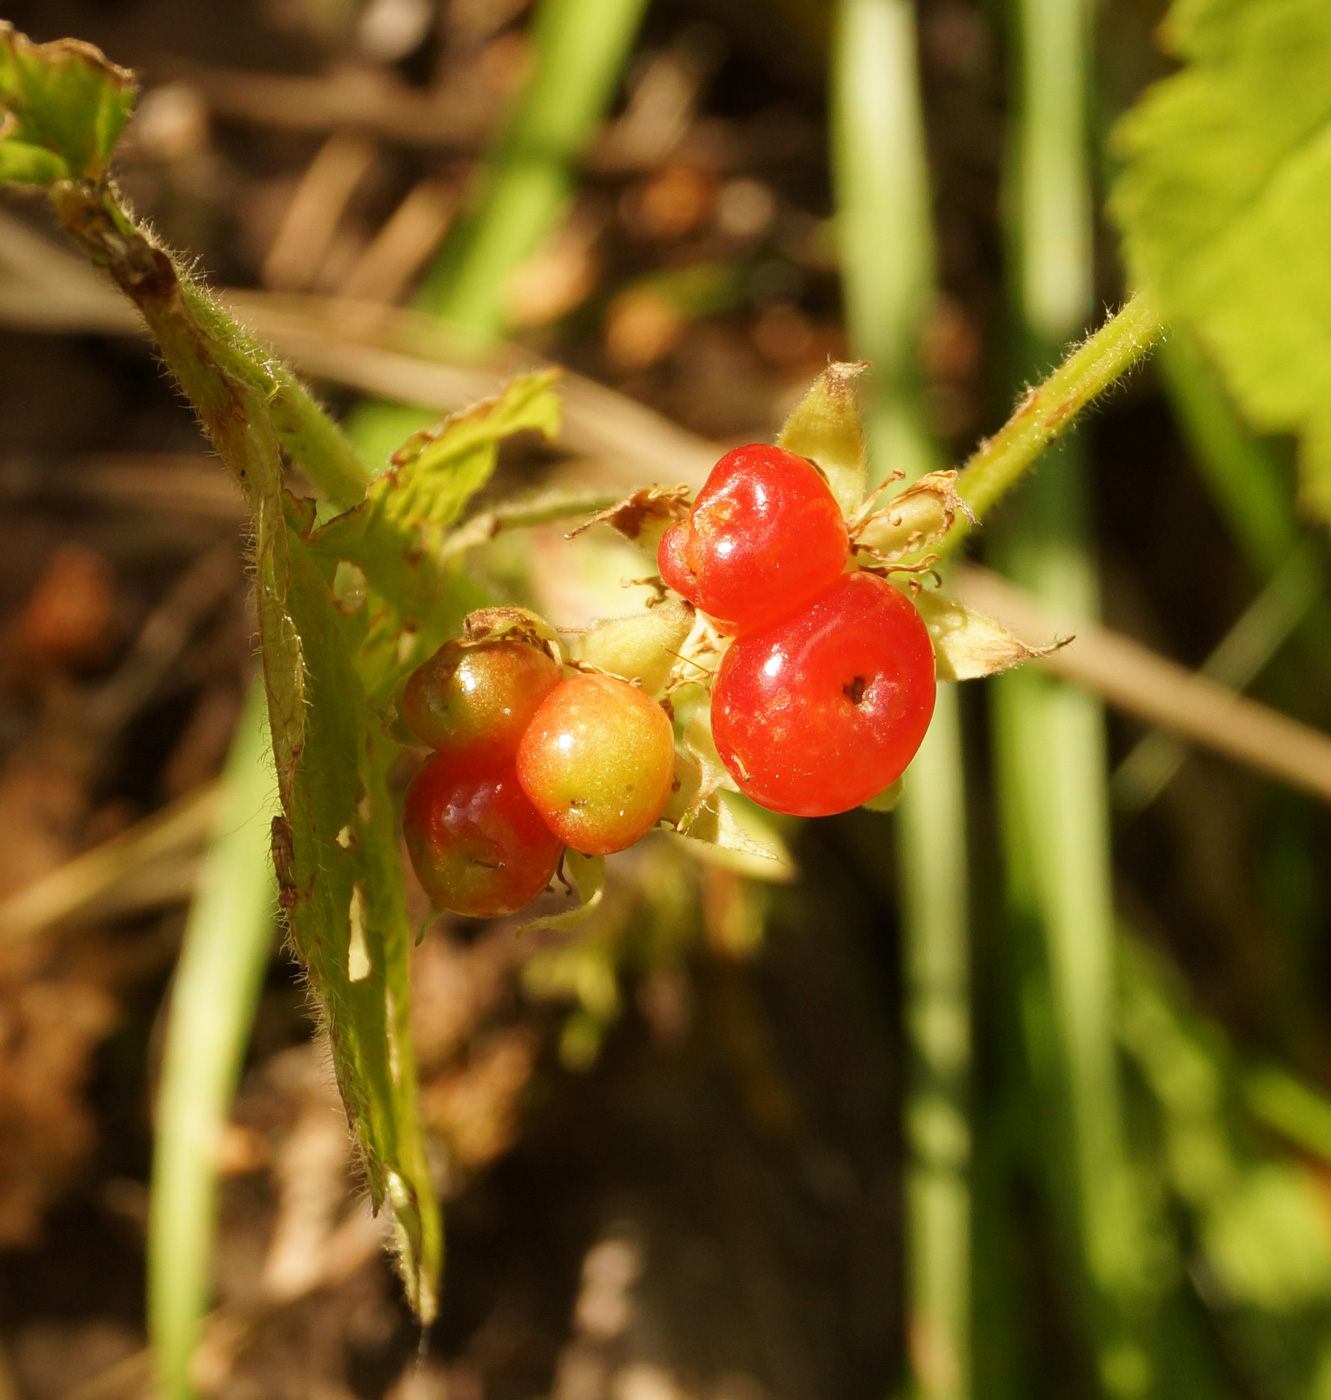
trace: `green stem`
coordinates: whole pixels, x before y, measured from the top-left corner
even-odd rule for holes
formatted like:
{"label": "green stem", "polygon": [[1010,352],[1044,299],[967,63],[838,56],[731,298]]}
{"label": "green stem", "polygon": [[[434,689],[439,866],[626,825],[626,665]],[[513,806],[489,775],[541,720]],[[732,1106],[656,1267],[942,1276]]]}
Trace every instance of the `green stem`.
{"label": "green stem", "polygon": [[855,353],[870,362],[873,379],[868,428],[877,479],[898,468],[911,480],[932,468],[937,458],[924,423],[918,350],[921,330],[934,298],[935,265],[929,185],[918,87],[915,24],[912,6],[904,0],[844,0],[838,11],[832,80],[831,135],[846,324]]}
{"label": "green stem", "polygon": [[905,1117],[909,1155],[906,1184],[911,1355],[917,1394],[930,1400],[958,1400],[970,1394],[971,1239],[969,1074],[970,1050],[968,876],[964,771],[956,689],[942,683],[929,732],[906,777],[899,812],[900,864],[904,894],[906,1026],[913,1062]]}
{"label": "green stem", "polygon": [[[1069,355],[1059,367],[1038,386],[1027,390],[1005,425],[978,447],[963,466],[957,489],[978,515],[987,512],[1024,474],[1044,450],[1073,427],[1083,409],[1099,397],[1148,352],[1164,333],[1164,325],[1147,297],[1139,292]],[[942,549],[952,549],[963,538],[966,527],[962,520],[940,544]]]}
{"label": "green stem", "polygon": [[273,938],[276,888],[268,852],[275,786],[267,737],[266,702],[261,683],[251,686],[224,773],[215,837],[205,859],[189,917],[169,1005],[157,1115],[148,1234],[148,1311],[159,1385],[167,1400],[181,1400],[194,1394],[188,1366],[209,1301],[216,1227],[217,1159]]}
{"label": "green stem", "polygon": [[[1126,1397],[1150,1392],[1156,1359],[1141,1330],[1155,1301],[1146,1282],[1141,1207],[1125,1152],[1115,1033],[1113,913],[1103,711],[1096,698],[1028,668],[999,678],[994,691],[1002,818],[1012,933],[1033,935],[1023,1000],[1039,1142],[1024,1164],[1042,1183],[1063,1252],[1060,1262],[1100,1393]],[[1019,69],[1019,100],[1009,153],[1012,268],[1021,356],[1038,362],[1082,326],[1091,306],[1091,211],[1085,124],[1085,80],[1090,68],[1090,0],[1011,0]],[[1146,352],[1163,329],[1149,302],[1139,293],[1038,387],[1027,392],[1010,421],[975,453],[961,475],[959,490],[977,512],[986,511],[1090,403]],[[1026,490],[999,540],[1008,573],[1067,612],[1093,617],[1099,606],[1091,540],[1089,475],[1080,443],[1061,444]]]}
{"label": "green stem", "polygon": [[[903,951],[910,1067],[904,1114],[909,1155],[906,1172],[907,1320],[914,1388],[921,1400],[964,1400],[971,1392],[971,1344],[969,925],[965,778],[955,689],[940,685],[931,729],[905,777],[899,810],[898,859],[903,889]],[[834,166],[846,317],[855,353],[872,362],[869,438],[871,478],[880,482],[895,468],[912,479],[933,468],[939,455],[926,430],[917,348],[935,295],[931,201],[917,78],[917,48],[913,6],[906,0],[841,0],[832,75]]]}
{"label": "green stem", "polygon": [[421,286],[415,305],[451,323],[459,331],[487,341],[500,335],[506,327],[503,293],[510,274],[532,253],[566,207],[573,193],[574,165],[594,135],[612,97],[647,0],[542,0],[532,22],[534,72],[477,183],[471,206]]}
{"label": "green stem", "polygon": [[[572,197],[575,165],[590,142],[609,105],[640,22],[647,0],[542,0],[532,22],[534,72],[476,181],[469,205],[419,289],[413,305],[446,321],[461,339],[481,351],[505,332],[508,322],[503,297],[511,275],[532,254],[562,214]],[[415,430],[435,420],[438,415],[407,404],[377,401],[362,404],[351,416],[351,436],[371,462],[383,461]]]}
{"label": "green stem", "polygon": [[363,498],[371,474],[349,440],[316,404],[292,373],[181,270],[175,259],[131,219],[113,187],[82,180],[59,181],[49,192],[55,213],[94,264],[104,269],[141,312],[172,374],[195,407],[214,446],[249,497],[262,483],[251,474],[259,470],[265,480],[282,465],[269,448],[284,449],[332,506],[343,509]]}

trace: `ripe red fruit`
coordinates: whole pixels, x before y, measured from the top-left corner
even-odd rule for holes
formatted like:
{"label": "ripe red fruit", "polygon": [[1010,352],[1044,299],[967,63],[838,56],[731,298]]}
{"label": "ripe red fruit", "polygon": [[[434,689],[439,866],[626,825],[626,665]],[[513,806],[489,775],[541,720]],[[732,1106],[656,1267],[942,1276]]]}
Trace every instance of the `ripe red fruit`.
{"label": "ripe red fruit", "polygon": [[517,772],[524,791],[561,842],[586,855],[607,854],[629,847],[656,824],[672,789],[674,774],[674,730],[661,706],[639,689],[618,678],[599,674],[578,674],[562,682],[547,696],[523,737],[517,753]]}
{"label": "ripe red fruit", "polygon": [[742,791],[770,810],[803,816],[823,816],[847,810],[882,792],[901,775],[921,743],[932,715],[935,696],[935,661],[931,641],[920,615],[906,596],[876,576],[861,572],[843,576],[806,608],[772,626],[734,642],[724,656],[713,691],[712,724],[717,751]]}
{"label": "ripe red fruit", "polygon": [[845,568],[849,545],[846,524],[828,484],[808,460],[772,445],[755,444],[729,451],[713,468],[688,517],[666,530],[658,550],[658,568],[666,583],[709,615],[724,630],[741,637],[787,615],[827,587]]}
{"label": "ripe red fruit", "polygon": [[522,791],[511,758],[490,764],[460,764],[453,757],[437,754],[426,760],[408,789],[404,803],[403,828],[410,859],[421,884],[437,908],[472,917],[495,917],[515,912],[536,897],[553,877],[563,847]]}
{"label": "ripe red fruit", "polygon": [[520,641],[501,641],[472,648],[449,641],[411,674],[404,688],[402,710],[405,721],[421,742],[441,752],[473,760],[511,758],[529,722],[544,698],[560,681],[563,670],[546,651]]}

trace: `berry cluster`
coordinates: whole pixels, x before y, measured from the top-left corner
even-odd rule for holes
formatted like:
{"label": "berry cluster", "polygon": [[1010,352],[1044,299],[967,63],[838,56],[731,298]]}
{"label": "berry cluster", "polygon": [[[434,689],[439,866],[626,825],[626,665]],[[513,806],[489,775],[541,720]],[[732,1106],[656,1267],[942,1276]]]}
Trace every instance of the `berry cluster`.
{"label": "berry cluster", "polygon": [[664,708],[642,690],[618,677],[598,673],[566,675],[552,648],[537,635],[509,631],[495,639],[481,637],[448,643],[409,677],[402,699],[403,717],[415,736],[435,751],[413,779],[404,803],[404,832],[410,859],[424,889],[438,908],[475,917],[495,917],[520,910],[544,889],[556,871],[565,845],[588,855],[608,854],[633,844],[657,822],[671,792],[674,776],[674,735]]}
{"label": "berry cluster", "polygon": [[718,461],[687,517],[665,531],[658,551],[662,578],[734,639],[725,652],[712,690],[712,728],[718,754],[742,791],[770,810],[803,816],[829,815],[860,805],[895,783],[918,749],[933,714],[936,664],[928,631],[910,599],[882,578],[865,571],[846,572],[851,555],[846,523],[827,483],[810,461],[780,448],[755,444],[734,450]]}
{"label": "berry cluster", "polygon": [[777,447],[753,444],[722,456],[685,518],[665,530],[657,552],[661,578],[686,601],[665,599],[643,616],[602,623],[582,640],[577,668],[566,668],[552,630],[534,615],[508,608],[471,615],[462,639],[448,643],[410,676],[401,699],[404,720],[420,741],[435,750],[411,783],[403,810],[406,844],[421,884],[438,908],[481,918],[516,912],[547,887],[566,847],[592,857],[626,849],[657,824],[676,785],[674,732],[667,708],[654,697],[669,689],[676,663],[698,666],[679,651],[700,612],[711,626],[700,631],[725,652],[711,687],[710,719],[716,751],[742,792],[771,810],[802,816],[828,815],[855,807],[884,791],[902,774],[923,739],[935,703],[935,660],[929,633],[911,600],[877,573],[855,567],[849,528],[824,477],[809,460]]}

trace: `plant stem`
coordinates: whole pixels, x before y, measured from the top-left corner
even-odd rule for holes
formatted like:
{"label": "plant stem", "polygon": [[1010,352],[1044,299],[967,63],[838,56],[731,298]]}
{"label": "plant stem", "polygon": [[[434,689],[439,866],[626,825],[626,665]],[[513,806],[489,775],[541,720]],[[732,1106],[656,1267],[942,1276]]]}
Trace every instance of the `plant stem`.
{"label": "plant stem", "polygon": [[[1031,942],[1023,996],[1033,1101],[1039,1138],[1020,1166],[1040,1180],[1051,1210],[1073,1313],[1101,1393],[1126,1397],[1150,1392],[1156,1360],[1141,1333],[1155,1300],[1146,1284],[1141,1211],[1124,1147],[1115,1032],[1113,912],[1103,710],[1098,700],[1031,668],[999,677],[993,689],[1010,920]],[[1015,293],[1020,358],[1037,362],[1079,329],[1091,308],[1091,214],[1085,122],[1085,81],[1090,69],[1090,0],[1011,0],[1020,96],[1009,148],[1011,283]],[[959,490],[977,512],[987,510],[1090,402],[1144,354],[1162,330],[1151,305],[1139,294],[1085,342],[1040,386],[1027,392],[1007,425],[976,452],[961,475]],[[1091,546],[1089,478],[1080,442],[1061,443],[1026,491],[999,540],[1007,573],[1066,612],[1093,618],[1098,610],[1098,584]]]}
{"label": "plant stem", "polygon": [[[80,180],[59,182],[49,190],[54,213],[96,266],[103,269],[139,309],[170,370],[195,408],[218,453],[249,496],[258,484],[251,472],[261,472],[265,481],[282,466],[274,449],[285,449],[331,505],[342,508],[362,498],[371,473],[347,437],[319,408],[293,374],[218,305],[125,211],[114,188]],[[246,391],[262,397],[262,413],[250,414]]]}
{"label": "plant stem", "polygon": [[[433,313],[481,351],[508,328],[503,295],[512,273],[534,252],[567,207],[573,191],[574,166],[593,137],[613,96],[647,0],[541,0],[532,22],[534,71],[475,183],[471,201],[424,280],[413,304],[420,310]],[[360,405],[351,419],[351,434],[371,462],[383,461],[413,431],[433,421],[435,415],[401,403],[371,402]]]}
{"label": "plant stem", "polygon": [[[1069,355],[1060,366],[1039,385],[1026,391],[1005,425],[980,445],[963,466],[957,489],[979,516],[989,510],[1022,476],[1045,449],[1074,426],[1082,410],[1100,396],[1148,352],[1164,333],[1164,325],[1146,296],[1139,292]],[[955,547],[966,534],[966,521],[960,520],[938,547],[946,551]]]}
{"label": "plant stem", "polygon": [[216,833],[205,860],[190,912],[169,1005],[156,1126],[148,1240],[148,1308],[158,1382],[168,1400],[194,1395],[188,1365],[210,1294],[214,1242],[218,1146],[226,1124],[273,935],[276,888],[269,854],[270,818],[275,807],[275,788],[267,735],[266,701],[262,685],[253,685],[238,725],[223,778]]}
{"label": "plant stem", "polygon": [[958,1400],[970,1394],[971,1231],[969,1074],[970,1070],[969,929],[965,780],[956,687],[940,682],[931,727],[906,776],[899,812],[900,864],[904,897],[906,1026],[913,1062],[904,1124],[910,1153],[906,1186],[910,1349],[917,1395],[933,1400]]}
{"label": "plant stem", "polygon": [[532,253],[567,206],[573,191],[573,166],[593,136],[612,98],[647,0],[542,0],[532,21],[533,74],[479,178],[470,207],[421,286],[414,304],[450,323],[456,330],[488,341],[499,336],[506,327],[504,292],[509,275]]}
{"label": "plant stem", "polygon": [[[914,1393],[923,1400],[966,1400],[971,1386],[971,1294],[969,918],[965,775],[955,687],[941,685],[930,729],[904,780],[898,824],[898,862],[903,890],[903,956],[910,1065],[904,1115],[908,1157],[906,1172],[907,1320]],[[869,425],[870,477],[879,482],[894,468],[913,478],[933,468],[939,456],[925,426],[917,347],[935,295],[931,202],[917,77],[918,59],[913,6],[906,0],[841,0],[832,74],[836,188],[846,315],[855,352],[873,363]]]}
{"label": "plant stem", "polygon": [[[1290,555],[1312,550],[1314,561],[1325,573],[1324,556],[1297,518],[1292,477],[1271,443],[1253,437],[1245,428],[1208,366],[1184,333],[1173,333],[1159,351],[1158,370],[1194,462],[1255,578],[1269,584],[1284,567]],[[1322,596],[1311,600],[1304,625],[1307,659],[1327,676],[1331,652],[1331,610]]]}
{"label": "plant stem", "polygon": [[923,421],[917,348],[922,325],[934,298],[935,263],[927,166],[918,88],[915,23],[912,8],[905,0],[844,0],[838,11],[832,81],[832,152],[846,324],[856,355],[870,361],[873,391],[868,419],[875,484],[895,468],[912,480],[935,466],[936,454]]}

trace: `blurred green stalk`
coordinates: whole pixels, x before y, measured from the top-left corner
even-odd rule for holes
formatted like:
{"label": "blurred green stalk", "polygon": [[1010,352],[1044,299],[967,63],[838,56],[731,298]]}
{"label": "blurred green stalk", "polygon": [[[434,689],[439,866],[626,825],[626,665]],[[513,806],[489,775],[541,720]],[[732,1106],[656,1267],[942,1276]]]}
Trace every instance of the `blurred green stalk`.
{"label": "blurred green stalk", "polygon": [[909,1341],[916,1395],[934,1400],[960,1400],[970,1394],[971,1233],[969,1069],[971,1060],[965,778],[956,688],[940,682],[932,726],[907,775],[899,808],[898,836],[905,936],[906,1031],[913,1061],[904,1122],[909,1153],[906,1186],[909,1293]]}
{"label": "blurred green stalk", "polygon": [[[1331,672],[1331,611],[1325,599],[1327,572],[1323,548],[1300,527],[1293,503],[1292,483],[1272,446],[1248,433],[1212,372],[1183,332],[1175,332],[1161,347],[1156,363],[1193,461],[1254,577],[1265,585],[1199,669],[1201,673],[1238,689],[1245,689],[1294,633],[1302,631],[1309,659],[1326,677]],[[1163,732],[1151,731],[1138,742],[1113,775],[1115,806],[1132,814],[1149,805],[1174,775],[1187,755],[1187,746]]]}
{"label": "blurred green stalk", "polygon": [[[1198,673],[1238,690],[1246,689],[1311,611],[1325,590],[1326,574],[1320,551],[1311,539],[1301,538],[1278,570],[1202,664]],[[1171,780],[1187,756],[1188,746],[1175,736],[1153,729],[1140,739],[1116,769],[1110,783],[1115,805],[1121,814],[1135,814],[1150,804]]]}
{"label": "blurred green stalk", "polygon": [[[568,207],[576,182],[576,164],[595,134],[613,97],[648,0],[541,0],[531,25],[533,71],[474,184],[469,203],[421,285],[413,305],[440,318],[462,343],[483,350],[507,331],[503,297],[511,274],[534,252]],[[348,427],[370,463],[382,463],[410,434],[438,417],[408,405],[370,402],[356,409]]]}
{"label": "blurred green stalk", "polygon": [[148,1312],[158,1386],[166,1400],[182,1400],[195,1394],[188,1368],[210,1302],[216,1223],[218,1152],[231,1107],[273,938],[277,890],[270,855],[270,822],[276,807],[276,785],[269,745],[266,698],[261,684],[250,686],[224,772],[216,834],[207,852],[185,929],[184,942],[170,998],[157,1110],[148,1235]]}
{"label": "blurred green stalk", "polygon": [[[969,965],[964,772],[955,688],[941,685],[931,728],[905,779],[897,833],[902,887],[906,996],[905,1023],[912,1061],[904,1113],[909,1157],[906,1175],[908,1330],[914,1393],[929,1400],[962,1400],[970,1394]],[[896,468],[913,478],[931,469],[938,457],[926,429],[917,352],[935,293],[931,205],[918,83],[915,20],[909,0],[841,0],[833,65],[833,153],[846,318],[854,351],[873,363],[869,433],[871,480],[880,481]]]}
{"label": "blurred green stalk", "polygon": [[843,0],[839,7],[833,61],[832,156],[846,323],[853,352],[871,362],[873,391],[868,424],[872,448],[871,469],[878,481],[895,468],[912,480],[935,465],[921,402],[918,351],[923,325],[933,305],[935,275],[931,204],[918,83],[914,11],[908,0]]}
{"label": "blurred green stalk", "polygon": [[[1046,1179],[1082,1325],[1101,1392],[1124,1397],[1148,1393],[1154,1385],[1154,1359],[1140,1332],[1146,1257],[1143,1223],[1125,1150],[1115,1038],[1114,938],[1103,711],[1098,701],[1029,667],[998,679],[994,687],[1000,798],[1010,903],[1018,924],[1036,929],[1042,954],[1022,996],[1042,1140],[1030,1164]],[[1083,326],[1092,308],[1092,220],[1086,145],[1085,84],[1090,68],[1091,8],[1088,0],[1014,0],[1011,9],[1019,68],[1017,113],[1009,149],[1012,270],[1023,368],[1049,361]],[[1094,617],[1098,609],[1086,464],[1079,444],[1071,439],[1049,450],[1018,501],[1001,546],[1006,573],[1070,616]]]}

